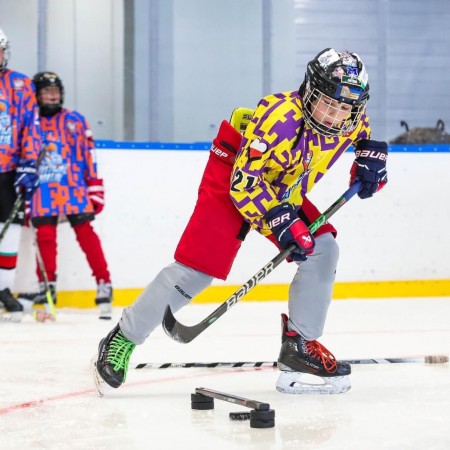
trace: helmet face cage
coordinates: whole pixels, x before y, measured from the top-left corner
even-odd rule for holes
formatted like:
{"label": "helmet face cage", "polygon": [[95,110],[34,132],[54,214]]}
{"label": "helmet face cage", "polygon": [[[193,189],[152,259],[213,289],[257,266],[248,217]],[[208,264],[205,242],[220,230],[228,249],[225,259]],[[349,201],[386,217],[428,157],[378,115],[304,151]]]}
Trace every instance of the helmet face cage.
{"label": "helmet face cage", "polygon": [[[362,62],[357,54],[345,52],[338,53],[333,49],[325,49],[308,63],[305,80],[301,87],[299,92],[303,99],[305,121],[309,126],[325,136],[342,136],[350,133],[356,128],[365,108],[369,95],[368,75]],[[314,117],[317,107],[321,104],[321,118]],[[335,119],[338,114],[345,119],[337,123]],[[346,115],[343,111],[348,111],[349,107],[343,105],[351,105],[351,111]]]}
{"label": "helmet face cage", "polygon": [[[58,75],[52,72],[41,72],[36,74],[33,78],[33,82],[35,86],[37,99],[41,114],[46,115],[51,115],[59,111],[62,107],[64,100],[64,88],[61,80]],[[58,87],[60,91],[60,100],[58,104],[52,105],[48,105],[44,104],[40,101],[39,96],[40,91],[47,87]]]}
{"label": "helmet face cage", "polygon": [[[335,122],[335,118],[348,109],[343,102],[337,102],[332,98],[322,93],[316,88],[312,88],[307,84],[303,99],[303,103],[305,107],[303,112],[305,120],[309,126],[321,134],[327,137],[347,135],[356,129],[361,117],[365,110],[365,102],[352,106],[351,110],[345,120],[337,124]],[[314,117],[319,104],[326,105],[321,119]]]}
{"label": "helmet face cage", "polygon": [[8,61],[10,54],[9,45],[9,41],[6,35],[0,27],[0,47],[3,51],[3,58],[1,63],[0,64],[0,71],[2,71],[7,68]]}

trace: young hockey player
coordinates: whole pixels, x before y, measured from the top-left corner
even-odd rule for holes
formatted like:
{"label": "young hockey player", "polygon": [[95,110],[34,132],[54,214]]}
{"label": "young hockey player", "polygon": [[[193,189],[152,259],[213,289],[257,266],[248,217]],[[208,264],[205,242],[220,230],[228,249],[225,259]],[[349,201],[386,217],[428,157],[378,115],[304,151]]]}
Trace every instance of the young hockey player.
{"label": "young hockey player", "polygon": [[[356,158],[351,168],[351,184],[357,179],[362,182],[359,198],[369,198],[386,183],[387,143],[372,140],[365,109],[369,94],[368,76],[364,64],[357,54],[327,48],[308,63],[305,78],[298,91],[269,95],[260,101],[243,137],[224,120],[214,141],[200,187],[196,207],[175,252],[175,262],[162,270],[132,305],[124,310],[119,324],[100,342],[98,354],[93,360],[93,373],[100,395],[105,383],[117,389],[125,380],[130,356],[136,345],[141,344],[161,322],[167,305],[175,312],[208,286],[214,277],[226,279],[245,232],[243,220],[284,250],[294,242],[298,247],[289,257],[299,265],[289,291],[289,316],[282,315],[282,344],[278,362],[280,373],[276,386],[279,391],[289,393],[342,393],[350,388],[350,365],[339,362],[317,339],[322,335],[333,288],[338,257],[338,247],[335,241],[336,229],[327,222],[312,236],[307,227],[321,214],[305,196],[348,148],[354,144]],[[309,384],[303,381],[304,376],[312,374],[320,378],[321,384]]]}
{"label": "young hockey player", "polygon": [[15,278],[18,252],[20,243],[21,225],[23,221],[24,213],[23,208],[13,219],[9,226],[5,225],[12,212],[18,193],[28,202],[38,184],[37,165],[37,160],[41,147],[37,106],[33,87],[30,79],[22,74],[7,68],[9,56],[9,42],[5,33],[0,28],[0,228],[2,232],[2,237],[0,243],[0,311],[4,308],[7,312],[6,317],[1,316],[0,320],[4,318],[14,321],[21,321],[23,307],[13,296],[11,292]]}
{"label": "young hockey player", "polygon": [[[75,233],[78,242],[85,255],[97,283],[97,293],[95,301],[100,311],[100,318],[111,319],[112,286],[109,271],[99,238],[90,223],[104,208],[104,195],[103,180],[98,177],[97,170],[91,152],[95,147],[91,132],[85,119],[80,113],[63,108],[64,96],[64,89],[61,79],[54,72],[39,72],[32,78],[36,89],[40,115],[43,145],[46,153],[39,167],[39,175],[40,185],[33,197],[31,207],[31,221],[36,230],[37,242],[44,264],[53,298],[56,304],[57,223],[60,216],[66,216]],[[38,266],[36,270],[40,284],[40,293],[19,294],[19,299],[28,311],[34,303],[46,303],[45,288],[42,274]]]}

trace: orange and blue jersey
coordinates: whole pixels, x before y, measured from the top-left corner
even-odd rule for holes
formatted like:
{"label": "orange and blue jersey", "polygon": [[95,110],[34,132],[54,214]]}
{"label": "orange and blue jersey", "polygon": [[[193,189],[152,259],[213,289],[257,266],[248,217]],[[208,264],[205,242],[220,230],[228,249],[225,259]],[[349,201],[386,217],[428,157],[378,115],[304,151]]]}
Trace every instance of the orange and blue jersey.
{"label": "orange and blue jersey", "polygon": [[39,167],[39,186],[33,197],[30,216],[34,217],[68,215],[93,212],[93,207],[88,197],[87,190],[87,184],[88,180],[97,178],[97,171],[92,152],[95,147],[91,131],[85,119],[80,113],[63,108],[60,112],[51,117],[41,117],[41,128],[43,147],[46,153]]}
{"label": "orange and blue jersey", "polygon": [[0,72],[0,173],[9,172],[15,170],[20,159],[32,160],[36,161],[41,148],[41,139],[39,127],[39,117],[35,94],[34,87],[30,79],[21,73],[13,71],[8,68]]}
{"label": "orange and blue jersey", "polygon": [[304,120],[302,112],[302,102],[297,92],[285,92],[267,96],[260,101],[251,122],[246,129],[233,170],[230,193],[232,201],[244,218],[264,235],[269,235],[270,231],[263,217],[272,208],[282,203],[290,203],[300,209],[305,196],[350,146],[359,140],[370,138],[370,129],[368,117],[364,114],[354,131],[346,136],[325,137],[309,127]]}

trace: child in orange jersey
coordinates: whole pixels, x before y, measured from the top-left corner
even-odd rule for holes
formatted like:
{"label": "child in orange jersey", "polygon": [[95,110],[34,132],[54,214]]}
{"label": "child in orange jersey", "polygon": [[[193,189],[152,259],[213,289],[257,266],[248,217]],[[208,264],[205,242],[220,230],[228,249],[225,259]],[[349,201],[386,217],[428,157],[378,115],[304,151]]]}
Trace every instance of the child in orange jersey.
{"label": "child in orange jersey", "polygon": [[37,160],[41,147],[38,111],[33,87],[30,79],[22,74],[7,68],[9,53],[9,42],[5,33],[0,28],[0,228],[2,232],[0,243],[0,312],[5,308],[7,315],[0,314],[0,320],[21,321],[23,307],[13,296],[11,292],[14,283],[21,232],[21,225],[23,221],[24,211],[20,211],[8,226],[4,224],[12,214],[18,193],[27,202],[31,197],[38,184],[37,165]]}
{"label": "child in orange jersey", "polygon": [[[90,129],[84,117],[77,112],[63,108],[64,90],[61,80],[54,72],[40,72],[34,76],[33,80],[36,90],[40,114],[42,139],[46,152],[39,168],[40,185],[33,197],[31,208],[31,222],[36,229],[37,241],[43,260],[51,291],[56,302],[57,221],[59,216],[66,216],[74,231],[78,242],[86,257],[97,283],[97,293],[95,301],[100,311],[100,319],[111,319],[111,305],[113,293],[109,271],[100,240],[90,223],[104,208],[104,193],[103,180],[99,178],[91,153],[95,146]],[[45,288],[41,271],[37,267],[37,274],[40,282],[41,292],[34,294],[19,294],[19,300],[30,309],[33,303],[46,303]]]}

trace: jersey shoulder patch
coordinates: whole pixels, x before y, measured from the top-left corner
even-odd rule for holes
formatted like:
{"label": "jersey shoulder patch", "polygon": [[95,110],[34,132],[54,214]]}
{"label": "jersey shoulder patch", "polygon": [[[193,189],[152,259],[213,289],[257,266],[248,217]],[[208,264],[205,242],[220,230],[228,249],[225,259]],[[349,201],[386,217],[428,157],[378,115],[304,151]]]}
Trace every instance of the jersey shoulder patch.
{"label": "jersey shoulder patch", "polygon": [[262,142],[258,139],[254,139],[256,140],[252,141],[249,147],[249,161],[252,161],[260,159],[267,150],[268,148],[266,143]]}

